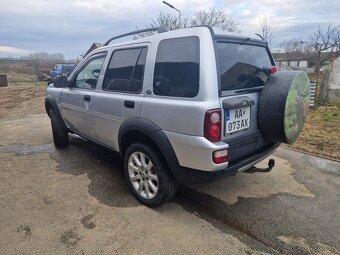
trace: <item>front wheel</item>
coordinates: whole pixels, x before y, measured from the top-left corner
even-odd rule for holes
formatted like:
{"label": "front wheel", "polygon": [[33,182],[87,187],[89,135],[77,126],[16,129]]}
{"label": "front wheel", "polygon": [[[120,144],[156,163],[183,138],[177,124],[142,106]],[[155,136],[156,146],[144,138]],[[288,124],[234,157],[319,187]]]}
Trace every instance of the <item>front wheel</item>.
{"label": "front wheel", "polygon": [[159,152],[150,146],[137,143],[131,145],[127,150],[124,157],[124,170],[126,179],[131,190],[134,195],[139,201],[148,206],[153,207],[157,206],[171,199],[174,195],[177,189],[178,185],[176,181],[170,173],[168,168]]}

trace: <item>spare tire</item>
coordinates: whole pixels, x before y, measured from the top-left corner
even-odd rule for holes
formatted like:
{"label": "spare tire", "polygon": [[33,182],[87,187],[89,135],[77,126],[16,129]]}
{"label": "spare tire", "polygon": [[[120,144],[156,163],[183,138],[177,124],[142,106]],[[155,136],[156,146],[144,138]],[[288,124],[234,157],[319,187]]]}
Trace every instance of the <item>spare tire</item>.
{"label": "spare tire", "polygon": [[302,130],[309,107],[310,87],[310,82],[306,73],[302,71],[282,71],[270,76],[263,89],[260,98],[258,112],[258,126],[265,140],[275,142],[281,142],[291,144],[295,142]]}

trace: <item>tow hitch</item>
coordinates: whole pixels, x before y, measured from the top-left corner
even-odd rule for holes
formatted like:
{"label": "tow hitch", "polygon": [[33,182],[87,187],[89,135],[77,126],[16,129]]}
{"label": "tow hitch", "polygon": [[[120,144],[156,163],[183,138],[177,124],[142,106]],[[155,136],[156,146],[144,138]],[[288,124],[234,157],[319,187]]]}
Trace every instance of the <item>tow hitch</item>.
{"label": "tow hitch", "polygon": [[270,159],[268,163],[268,168],[258,168],[255,166],[253,166],[247,170],[243,171],[246,173],[264,172],[268,172],[272,170],[272,169],[275,165],[275,161],[274,159]]}

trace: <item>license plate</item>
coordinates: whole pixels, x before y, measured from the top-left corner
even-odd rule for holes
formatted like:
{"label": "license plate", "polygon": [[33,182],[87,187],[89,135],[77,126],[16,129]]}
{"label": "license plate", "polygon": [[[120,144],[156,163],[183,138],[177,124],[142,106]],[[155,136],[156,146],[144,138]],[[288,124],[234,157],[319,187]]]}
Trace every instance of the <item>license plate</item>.
{"label": "license plate", "polygon": [[225,112],[226,126],[226,133],[228,134],[241,130],[246,129],[250,127],[250,106],[247,106],[249,107],[234,109],[226,110]]}

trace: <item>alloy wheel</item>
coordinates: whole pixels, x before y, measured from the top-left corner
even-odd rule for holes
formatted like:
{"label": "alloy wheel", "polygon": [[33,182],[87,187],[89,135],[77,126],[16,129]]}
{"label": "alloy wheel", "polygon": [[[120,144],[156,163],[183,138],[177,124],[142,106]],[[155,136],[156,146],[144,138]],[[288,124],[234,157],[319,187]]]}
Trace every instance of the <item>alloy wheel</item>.
{"label": "alloy wheel", "polygon": [[142,152],[138,151],[132,153],[129,158],[128,163],[128,171],[130,180],[133,186],[137,193],[145,199],[151,199],[155,197],[157,193],[158,189],[158,178],[156,170],[152,161]]}

